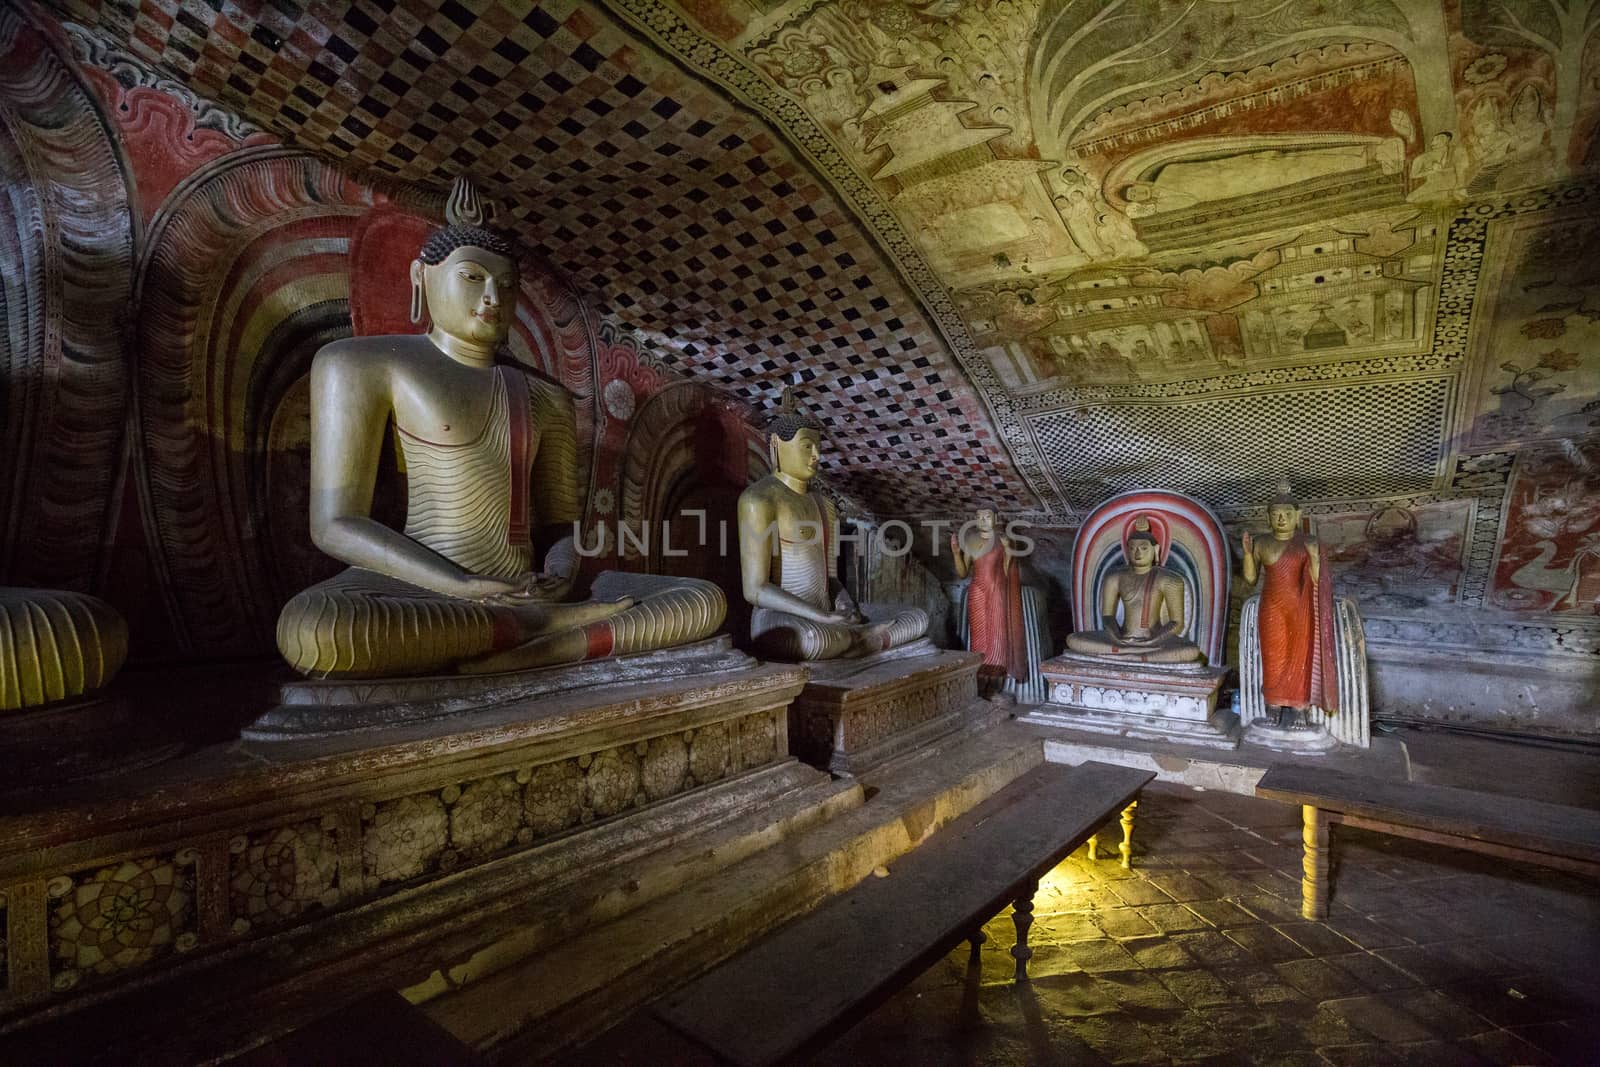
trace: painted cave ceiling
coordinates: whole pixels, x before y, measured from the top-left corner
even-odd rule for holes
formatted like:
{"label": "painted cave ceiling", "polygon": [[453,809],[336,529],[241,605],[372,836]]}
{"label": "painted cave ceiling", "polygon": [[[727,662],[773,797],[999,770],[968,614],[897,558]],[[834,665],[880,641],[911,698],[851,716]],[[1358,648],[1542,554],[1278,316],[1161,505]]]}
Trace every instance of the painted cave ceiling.
{"label": "painted cave ceiling", "polygon": [[882,516],[952,512],[986,501],[1065,527],[1110,493],[1143,486],[1188,490],[1233,519],[1250,515],[1284,474],[1325,514],[1406,508],[1410,523],[1450,530],[1481,598],[1512,495],[1510,469],[1523,450],[1555,464],[1552,485],[1590,476],[1582,439],[1600,423],[1600,231],[1588,174],[1599,156],[1600,0],[727,0],[577,2],[60,0],[79,60],[113,69],[128,56],[276,137],[376,177],[439,190],[464,173],[501,204],[518,233],[663,362],[765,407],[794,379],[830,428],[829,478]]}

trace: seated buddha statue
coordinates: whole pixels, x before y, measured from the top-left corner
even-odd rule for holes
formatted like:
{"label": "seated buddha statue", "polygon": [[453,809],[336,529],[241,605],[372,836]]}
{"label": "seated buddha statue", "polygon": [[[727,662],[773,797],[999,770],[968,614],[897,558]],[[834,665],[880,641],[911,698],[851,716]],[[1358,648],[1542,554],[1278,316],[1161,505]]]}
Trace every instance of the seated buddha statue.
{"label": "seated buddha statue", "polygon": [[[1112,568],[1103,579],[1100,612],[1104,628],[1068,634],[1067,649],[1081,654],[1150,663],[1204,663],[1204,651],[1182,636],[1186,626],[1184,581],[1178,573],[1155,564],[1160,547],[1147,518],[1137,519],[1124,545],[1129,563]],[[1119,624],[1116,616],[1120,605],[1123,621]]]}
{"label": "seated buddha statue", "polygon": [[[279,650],[296,671],[319,678],[369,678],[448,672],[479,673],[518,670],[657,649],[704,639],[722,624],[727,602],[717,585],[696,579],[606,572],[595,579],[590,602],[565,603],[577,575],[571,526],[580,516],[576,431],[571,399],[562,387],[495,360],[513,319],[519,278],[514,249],[505,238],[486,228],[474,193],[458,184],[445,227],[431,234],[411,267],[413,321],[431,320],[427,334],[364,337],[333,342],[316,353],[311,373],[310,535],[321,550],[349,565],[347,570],[294,596],[282,610],[276,631]],[[371,506],[381,447],[391,422],[408,483],[405,529],[396,530],[372,518]],[[534,532],[554,545],[535,571]]]}
{"label": "seated buddha statue", "polygon": [[744,489],[737,506],[743,596],[752,607],[751,625],[752,645],[759,656],[780,660],[808,661],[867,656],[901,646],[924,636],[930,623],[926,611],[905,607],[878,621],[869,621],[836,578],[837,512],[831,501],[809,487],[819,465],[822,423],[813,416],[797,409],[788,393],[767,430],[773,472]]}

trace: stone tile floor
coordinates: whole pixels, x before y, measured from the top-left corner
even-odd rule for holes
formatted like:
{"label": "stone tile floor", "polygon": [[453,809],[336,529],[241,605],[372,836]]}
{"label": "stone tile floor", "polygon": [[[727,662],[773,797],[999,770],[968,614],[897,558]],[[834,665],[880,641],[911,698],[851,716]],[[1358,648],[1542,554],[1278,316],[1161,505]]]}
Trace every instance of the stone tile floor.
{"label": "stone tile floor", "polygon": [[1118,866],[1113,825],[1095,863],[1081,849],[1046,880],[1037,894],[1029,984],[1011,984],[1014,929],[1009,911],[993,920],[977,966],[964,945],[816,1058],[826,1064],[1246,1063],[1251,1064],[1600,1064],[1600,887],[1576,876],[1347,828],[1334,829],[1335,891],[1328,922],[1306,922],[1299,915],[1299,810],[1271,802],[1156,783],[1146,789],[1136,824],[1133,871]]}

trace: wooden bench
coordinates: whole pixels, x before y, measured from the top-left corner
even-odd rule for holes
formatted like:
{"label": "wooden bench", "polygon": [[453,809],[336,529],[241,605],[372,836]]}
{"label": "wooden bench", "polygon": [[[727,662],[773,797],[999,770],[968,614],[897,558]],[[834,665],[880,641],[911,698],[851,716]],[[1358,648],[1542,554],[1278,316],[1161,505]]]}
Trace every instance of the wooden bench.
{"label": "wooden bench", "polygon": [[1303,806],[1303,851],[1302,914],[1311,920],[1327,917],[1330,892],[1330,826],[1336,823],[1591,875],[1600,875],[1600,811],[1456,788],[1374,779],[1322,768],[1276,767],[1269,769],[1255,788],[1257,796]]}
{"label": "wooden bench", "polygon": [[887,877],[871,877],[788,924],[656,1005],[653,1016],[726,1062],[743,1065],[773,1064],[803,1056],[840,1034],[962,942],[971,940],[975,954],[983,940],[982,925],[1011,904],[1018,939],[1013,951],[1016,981],[1027,981],[1028,937],[1037,882],[1119,811],[1128,811],[1152,772],[1088,762],[1075,768],[1046,764],[1029,772],[890,865]]}

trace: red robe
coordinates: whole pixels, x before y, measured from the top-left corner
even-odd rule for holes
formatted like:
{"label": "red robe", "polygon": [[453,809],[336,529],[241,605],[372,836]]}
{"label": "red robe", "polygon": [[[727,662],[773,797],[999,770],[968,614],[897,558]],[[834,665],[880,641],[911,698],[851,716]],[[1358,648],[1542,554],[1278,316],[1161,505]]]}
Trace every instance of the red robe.
{"label": "red robe", "polygon": [[1312,583],[1310,572],[1310,551],[1299,534],[1287,543],[1277,561],[1264,567],[1258,619],[1260,636],[1265,704],[1303,709],[1314,705],[1329,713],[1338,711],[1337,672],[1333,652],[1333,610],[1330,580],[1324,566],[1320,582]]}
{"label": "red robe", "polygon": [[1013,559],[1008,573],[1003,567],[1005,552],[1004,544],[997,541],[988,551],[973,560],[967,602],[970,650],[984,654],[983,673],[993,676],[1008,676],[1021,680],[1029,676],[1023,619],[1019,561]]}

